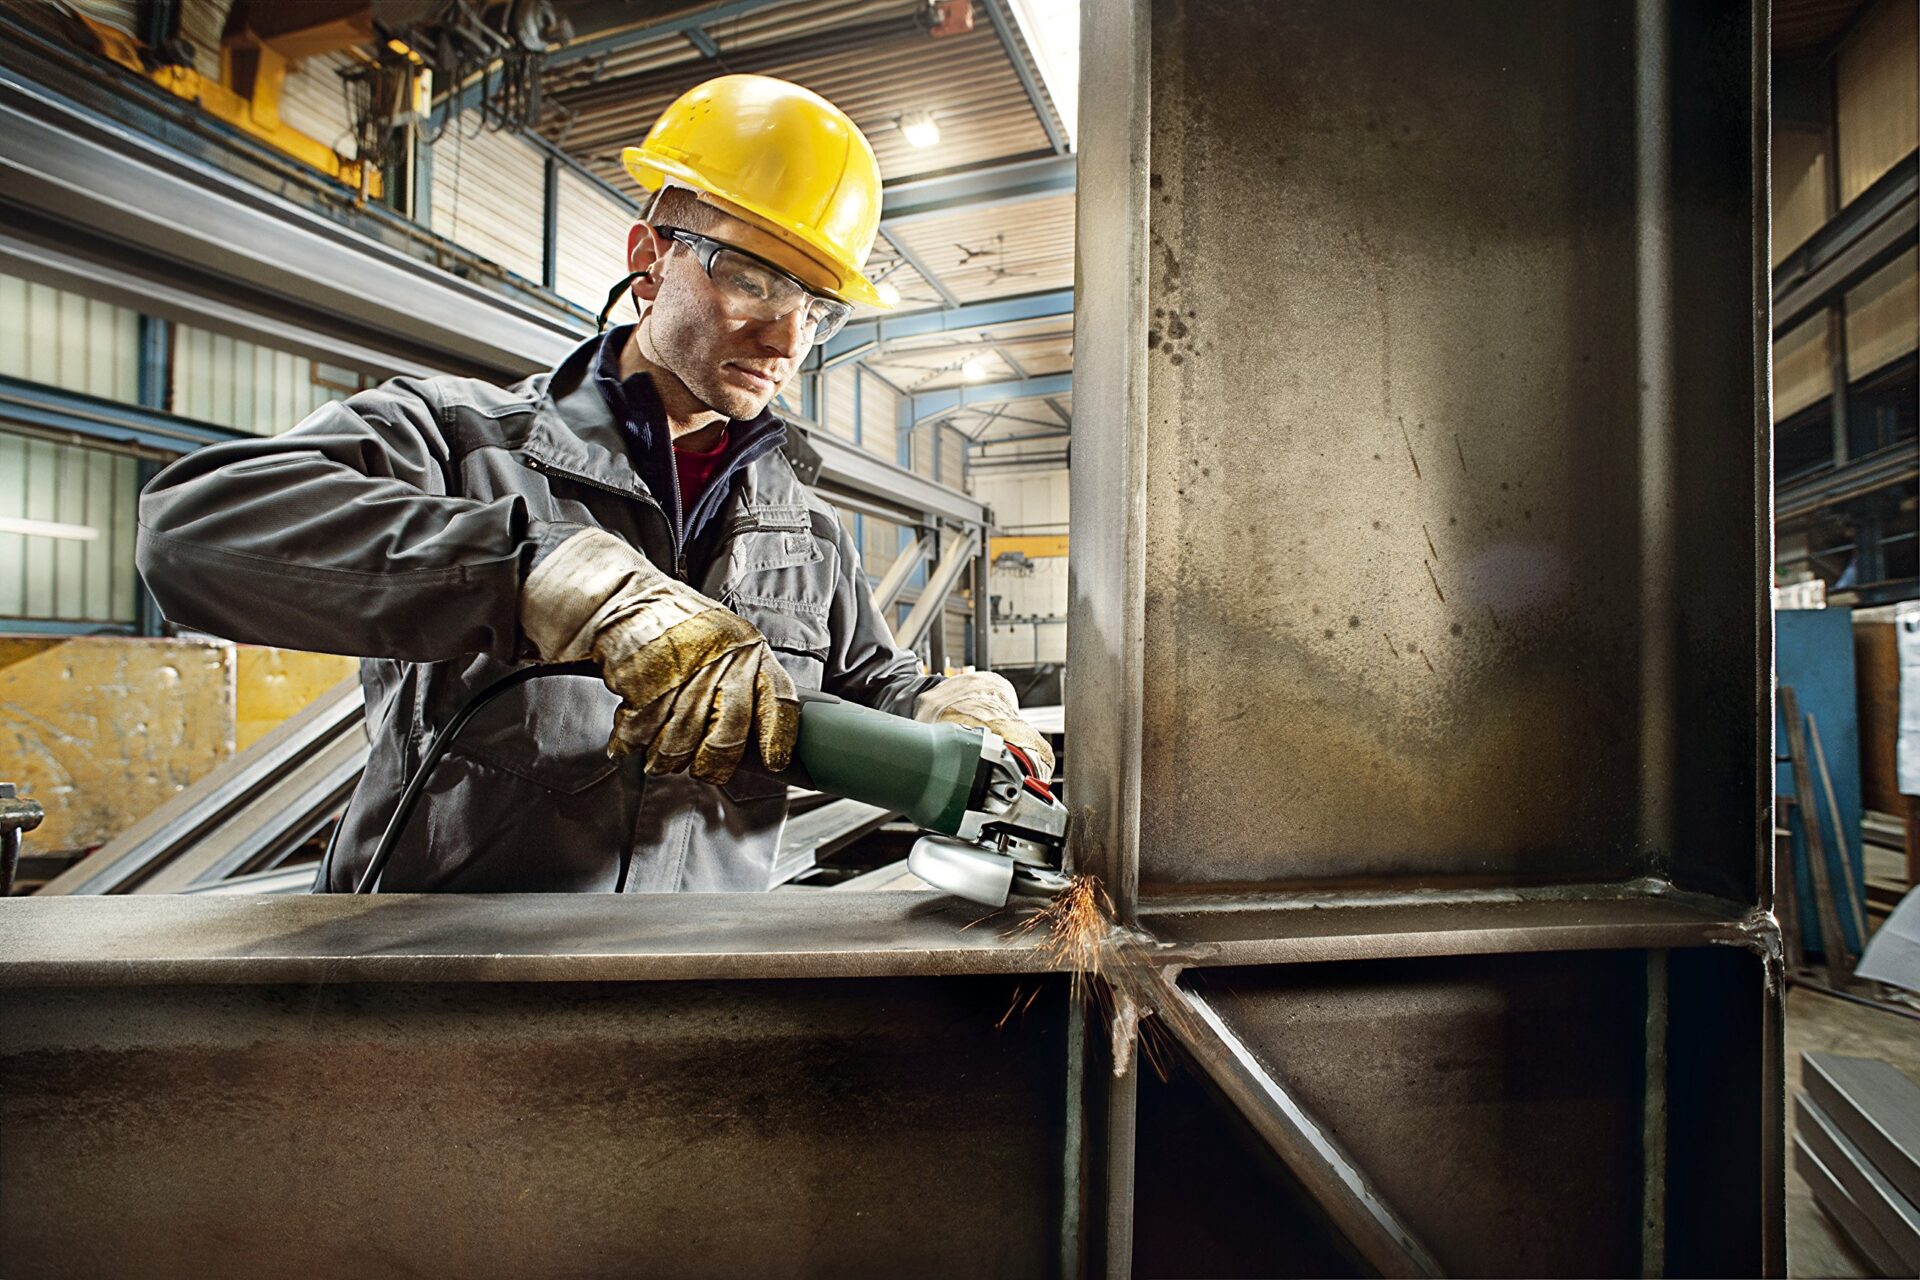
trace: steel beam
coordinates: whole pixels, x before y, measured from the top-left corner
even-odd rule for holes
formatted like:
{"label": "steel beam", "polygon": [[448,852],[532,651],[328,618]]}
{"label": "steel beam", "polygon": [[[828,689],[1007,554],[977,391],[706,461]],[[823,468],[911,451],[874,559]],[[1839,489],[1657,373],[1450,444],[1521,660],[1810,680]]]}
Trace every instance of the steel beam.
{"label": "steel beam", "polygon": [[873,591],[874,605],[884,614],[895,604],[911,576],[933,549],[933,538],[921,534],[900,551]]}
{"label": "steel beam", "polygon": [[1380,1194],[1334,1136],[1311,1117],[1206,999],[1182,989],[1174,979],[1159,971],[1150,989],[1162,1021],[1285,1163],[1369,1264],[1388,1276],[1437,1276],[1445,1273],[1413,1231]]}
{"label": "steel beam", "polygon": [[239,434],[155,410],[90,396],[0,375],[0,419],[54,435],[71,435],[105,443],[141,448],[178,455],[208,444],[239,438]]}
{"label": "steel beam", "polygon": [[0,76],[0,131],[9,141],[0,158],[0,203],[66,226],[72,244],[92,240],[163,258],[205,281],[208,289],[227,287],[286,306],[332,332],[365,345],[433,351],[444,365],[501,376],[522,375],[555,365],[582,337],[578,322],[553,311],[534,308],[467,281],[119,125],[81,110],[10,74]]}
{"label": "steel beam", "polygon": [[319,894],[301,898],[252,899],[219,895],[12,899],[0,903],[0,986],[396,982],[600,982],[1038,973],[1051,969],[1039,935],[964,927],[984,914],[975,906],[940,895],[646,894],[359,895]]}
{"label": "steel beam", "polygon": [[900,339],[976,329],[1048,317],[1073,315],[1075,298],[1071,289],[1046,291],[986,302],[964,304],[955,308],[906,313],[850,323],[826,345],[819,349],[822,360],[833,360],[848,351],[867,343],[885,344]]}
{"label": "steel beam", "polygon": [[917,425],[938,416],[981,405],[1024,399],[1037,399],[1071,393],[1074,374],[1060,373],[912,393],[913,424]]}
{"label": "steel beam", "polygon": [[943,616],[947,598],[971,564],[981,539],[977,528],[950,537],[949,545],[905,619],[894,632],[895,641],[902,648],[915,649],[928,632]]}
{"label": "steel beam", "polygon": [[886,185],[883,190],[882,227],[906,225],[959,212],[975,212],[1074,191],[1077,160],[1072,154],[977,166],[931,177],[902,179]]}
{"label": "steel beam", "polygon": [[328,743],[363,735],[364,695],[357,678],[342,682],[274,729],[245,752],[236,755],[124,831],[40,890],[41,897],[125,894],[203,841],[289,778]]}
{"label": "steel beam", "polygon": [[890,234],[883,225],[880,233],[896,254],[912,268],[935,292],[949,309],[961,306],[959,298],[940,278],[930,265],[901,240]]}
{"label": "steel beam", "polygon": [[826,497],[837,499],[844,492],[870,512],[909,526],[930,523],[932,517],[977,527],[985,521],[985,505],[959,490],[944,486],[880,458],[869,451],[821,429],[808,433],[808,442],[822,457],[820,477]]}
{"label": "steel beam", "polygon": [[1031,106],[1048,139],[1049,144],[1057,154],[1064,154],[1070,149],[1071,143],[1046,91],[1039,81],[1024,52],[1011,15],[1005,11],[1002,0],[980,0],[1026,93]]}
{"label": "steel beam", "polygon": [[1892,169],[1771,272],[1772,299],[1772,331],[1776,336],[1795,327],[1821,308],[1835,302],[1853,285],[1913,244],[1920,230],[1920,153],[1914,153]]}

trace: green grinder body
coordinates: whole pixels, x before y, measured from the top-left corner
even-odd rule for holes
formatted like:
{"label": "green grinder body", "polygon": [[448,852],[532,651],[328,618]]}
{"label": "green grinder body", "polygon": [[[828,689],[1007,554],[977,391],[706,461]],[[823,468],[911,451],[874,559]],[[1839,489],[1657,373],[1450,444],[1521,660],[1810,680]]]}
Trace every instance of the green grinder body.
{"label": "green grinder body", "polygon": [[804,693],[794,758],[816,790],[896,810],[920,828],[953,836],[958,832],[982,770],[982,731],[949,724],[925,724],[816,693]]}

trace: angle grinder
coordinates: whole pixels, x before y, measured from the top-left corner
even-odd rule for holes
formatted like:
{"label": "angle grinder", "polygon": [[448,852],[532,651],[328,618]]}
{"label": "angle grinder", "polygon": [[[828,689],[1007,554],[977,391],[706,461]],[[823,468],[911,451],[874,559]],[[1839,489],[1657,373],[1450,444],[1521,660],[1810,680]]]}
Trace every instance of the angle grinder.
{"label": "angle grinder", "polygon": [[[1052,897],[1069,883],[1061,868],[1069,813],[1040,779],[1025,752],[990,731],[945,723],[922,723],[843,701],[829,694],[804,692],[792,768],[774,777],[897,812],[928,832],[910,850],[909,871],[936,888],[993,907],[1004,906],[1014,893]],[[424,752],[356,886],[356,894],[374,891],[433,769],[455,737],[482,708],[514,686],[531,679],[556,676],[600,677],[597,663],[577,662],[523,667],[481,689],[462,706]]]}
{"label": "angle grinder", "polygon": [[928,832],[910,850],[908,870],[938,889],[993,907],[1004,906],[1012,894],[1052,896],[1069,883],[1061,869],[1068,811],[1039,778],[1025,752],[990,731],[944,723],[920,723],[816,693],[803,693],[794,761],[805,782],[820,791],[894,810]]}

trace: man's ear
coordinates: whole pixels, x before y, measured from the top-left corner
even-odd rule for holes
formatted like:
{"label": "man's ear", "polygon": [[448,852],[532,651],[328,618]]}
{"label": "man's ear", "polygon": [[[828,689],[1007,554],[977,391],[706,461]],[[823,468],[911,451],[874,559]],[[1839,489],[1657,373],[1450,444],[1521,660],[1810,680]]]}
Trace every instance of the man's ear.
{"label": "man's ear", "polygon": [[629,231],[627,254],[628,271],[642,273],[633,282],[633,292],[640,298],[651,302],[657,296],[660,284],[658,267],[665,255],[670,243],[645,221],[634,222]]}

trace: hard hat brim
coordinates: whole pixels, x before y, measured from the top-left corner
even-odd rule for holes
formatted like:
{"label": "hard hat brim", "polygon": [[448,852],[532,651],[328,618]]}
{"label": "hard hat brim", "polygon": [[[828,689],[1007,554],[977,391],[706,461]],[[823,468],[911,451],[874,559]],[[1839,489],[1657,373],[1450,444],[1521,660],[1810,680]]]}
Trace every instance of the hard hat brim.
{"label": "hard hat brim", "polygon": [[636,182],[649,191],[656,191],[670,183],[709,194],[747,213],[768,232],[788,242],[814,260],[830,266],[840,278],[834,293],[843,301],[880,310],[893,310],[861,271],[840,259],[833,247],[808,228],[782,218],[760,203],[737,192],[722,189],[691,168],[646,146],[629,146],[622,150],[623,165]]}

